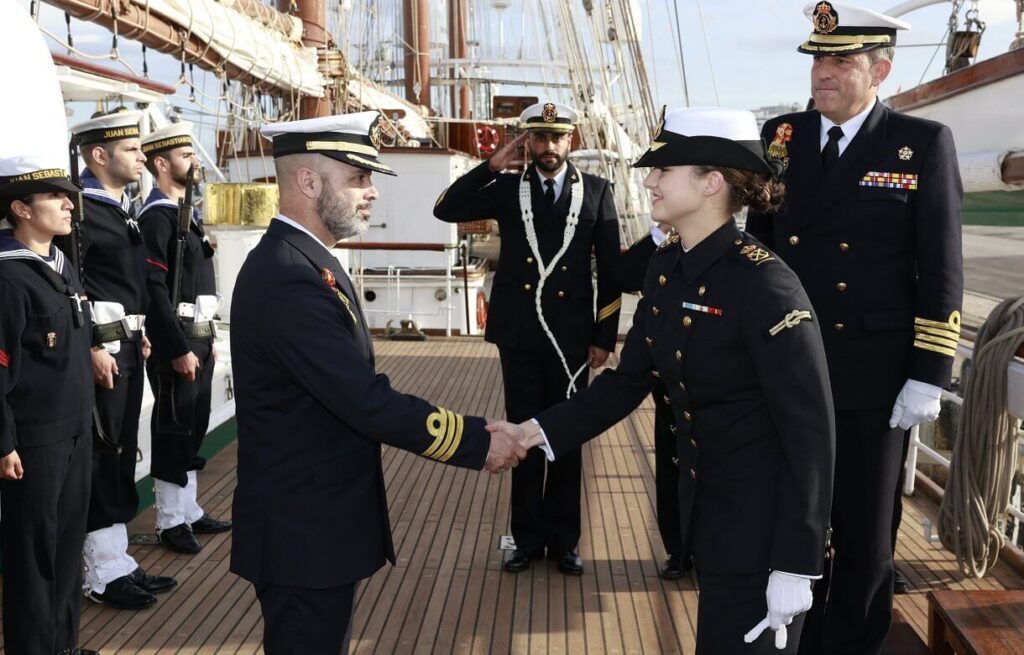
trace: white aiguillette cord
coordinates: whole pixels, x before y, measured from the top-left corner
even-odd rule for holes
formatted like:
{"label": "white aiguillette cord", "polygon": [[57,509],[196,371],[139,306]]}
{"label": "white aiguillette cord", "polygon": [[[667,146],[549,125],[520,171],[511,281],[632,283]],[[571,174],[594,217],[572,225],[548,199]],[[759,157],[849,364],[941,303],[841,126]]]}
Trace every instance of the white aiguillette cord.
{"label": "white aiguillette cord", "polygon": [[575,233],[583,200],[583,191],[582,174],[577,174],[570,188],[571,194],[570,208],[567,218],[561,248],[546,267],[540,253],[534,222],[531,192],[527,169],[522,175],[519,187],[519,202],[527,240],[538,268],[539,278],[535,295],[535,305],[539,321],[543,329],[558,355],[569,382],[566,393],[566,399],[576,390],[575,381],[587,367],[586,361],[574,375],[559,345],[544,316],[542,305],[543,290],[547,279],[554,269],[557,263],[565,253]]}

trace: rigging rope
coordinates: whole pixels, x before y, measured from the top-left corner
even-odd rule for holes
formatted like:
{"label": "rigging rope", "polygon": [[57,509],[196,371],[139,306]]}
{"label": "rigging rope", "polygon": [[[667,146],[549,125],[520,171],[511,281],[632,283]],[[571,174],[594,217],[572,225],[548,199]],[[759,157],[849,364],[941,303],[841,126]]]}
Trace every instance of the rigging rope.
{"label": "rigging rope", "polygon": [[939,535],[944,546],[956,554],[962,573],[980,579],[996,562],[1006,539],[999,525],[1010,502],[1010,490],[1018,456],[1018,432],[1021,421],[1007,412],[1007,368],[1024,339],[1024,297],[1002,301],[992,312],[980,330],[974,345],[973,367],[966,380],[956,442],[953,446],[948,480],[939,513]]}

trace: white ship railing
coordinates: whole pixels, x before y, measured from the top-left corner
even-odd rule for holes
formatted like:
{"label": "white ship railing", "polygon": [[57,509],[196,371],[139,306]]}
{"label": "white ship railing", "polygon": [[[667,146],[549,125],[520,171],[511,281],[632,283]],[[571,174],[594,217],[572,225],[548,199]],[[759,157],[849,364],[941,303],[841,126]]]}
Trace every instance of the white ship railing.
{"label": "white ship railing", "polygon": [[[911,429],[909,446],[905,466],[905,478],[903,491],[904,495],[912,495],[915,489],[915,481],[919,457],[923,455],[932,462],[939,465],[948,471],[950,467],[950,460],[932,448],[922,442],[920,438],[920,426],[916,426]],[[1024,512],[1011,504],[1006,508],[1006,513],[1014,518],[1024,526]],[[941,398],[962,408],[963,399],[957,394],[944,390]],[[960,344],[957,352],[967,359],[971,359],[972,351],[970,347]],[[1024,433],[1018,432],[1018,448],[1024,447]]]}

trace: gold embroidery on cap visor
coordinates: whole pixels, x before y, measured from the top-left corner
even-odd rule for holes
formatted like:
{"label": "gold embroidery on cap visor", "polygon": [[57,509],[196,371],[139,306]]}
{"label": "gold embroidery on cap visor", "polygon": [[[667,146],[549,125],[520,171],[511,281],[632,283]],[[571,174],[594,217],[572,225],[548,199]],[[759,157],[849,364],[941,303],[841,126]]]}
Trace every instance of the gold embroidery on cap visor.
{"label": "gold embroidery on cap visor", "polygon": [[892,44],[892,38],[888,35],[831,35],[814,33],[808,38],[810,39],[800,47],[805,50],[820,52],[843,52],[873,46],[886,46]]}
{"label": "gold embroidery on cap visor", "polygon": [[305,145],[307,151],[311,152],[324,151],[347,152],[364,154],[375,157],[379,156],[379,151],[371,146],[343,141],[307,141]]}

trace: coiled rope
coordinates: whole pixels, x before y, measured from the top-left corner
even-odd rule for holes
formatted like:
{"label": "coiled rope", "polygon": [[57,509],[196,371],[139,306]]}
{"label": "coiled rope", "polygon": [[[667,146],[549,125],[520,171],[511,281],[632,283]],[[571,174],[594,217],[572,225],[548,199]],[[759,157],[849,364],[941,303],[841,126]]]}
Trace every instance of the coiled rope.
{"label": "coiled rope", "polygon": [[939,514],[939,535],[944,546],[956,554],[961,570],[965,576],[980,578],[995,564],[1006,539],[1000,525],[1010,501],[1011,484],[1017,462],[1019,419],[1008,413],[1007,368],[1024,339],[1024,297],[1004,301],[995,308],[983,325],[974,344],[973,368],[967,378],[958,428],[958,436],[952,450],[949,476]]}

